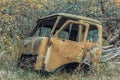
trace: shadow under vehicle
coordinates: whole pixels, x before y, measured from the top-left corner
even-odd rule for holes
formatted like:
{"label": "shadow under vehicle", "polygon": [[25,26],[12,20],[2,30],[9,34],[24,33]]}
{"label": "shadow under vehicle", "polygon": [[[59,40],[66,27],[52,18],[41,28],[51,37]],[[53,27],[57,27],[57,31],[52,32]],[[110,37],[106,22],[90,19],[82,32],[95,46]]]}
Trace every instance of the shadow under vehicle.
{"label": "shadow under vehicle", "polygon": [[23,68],[30,68],[36,70],[43,70],[49,72],[59,72],[63,69],[65,68],[69,70],[71,70],[75,69],[79,67],[84,70],[88,70],[91,68],[93,68],[98,69],[99,65],[100,58],[102,50],[102,27],[100,22],[96,20],[81,16],[74,15],[72,14],[62,13],[58,13],[56,14],[50,15],[42,18],[37,21],[37,25],[35,26],[28,39],[24,41],[24,45],[20,48],[20,56],[18,59],[18,66],[22,67]]}

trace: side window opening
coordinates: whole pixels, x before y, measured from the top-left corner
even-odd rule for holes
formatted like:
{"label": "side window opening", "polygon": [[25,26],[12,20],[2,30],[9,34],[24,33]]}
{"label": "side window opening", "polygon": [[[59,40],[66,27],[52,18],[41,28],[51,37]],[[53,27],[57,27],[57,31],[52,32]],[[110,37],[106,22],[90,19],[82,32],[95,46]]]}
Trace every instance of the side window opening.
{"label": "side window opening", "polygon": [[68,41],[69,37],[69,32],[64,30],[62,31],[58,34],[59,39],[60,38],[67,39]]}
{"label": "side window opening", "polygon": [[84,40],[84,38],[86,27],[82,25],[79,25],[79,35],[78,40],[81,42],[85,41]]}
{"label": "side window opening", "polygon": [[91,25],[88,32],[87,40],[91,42],[97,42],[98,40],[98,30],[96,26]]}
{"label": "side window opening", "polygon": [[[69,40],[76,41],[77,41],[78,29],[78,27],[76,27],[77,30],[72,29],[70,35]],[[73,26],[72,28],[74,28]]]}
{"label": "side window opening", "polygon": [[59,32],[58,37],[64,39],[68,40],[77,41],[78,31],[78,25],[71,23],[70,23],[66,26],[65,27],[61,32],[60,30],[60,34]]}

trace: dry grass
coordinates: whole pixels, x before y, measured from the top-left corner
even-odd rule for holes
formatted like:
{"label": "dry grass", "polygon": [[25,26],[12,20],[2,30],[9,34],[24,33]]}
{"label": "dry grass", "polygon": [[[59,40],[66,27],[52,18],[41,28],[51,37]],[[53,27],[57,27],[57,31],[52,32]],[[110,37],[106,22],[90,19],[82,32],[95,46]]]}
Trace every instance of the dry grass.
{"label": "dry grass", "polygon": [[14,80],[12,79],[17,80],[119,80],[120,77],[119,76],[120,71],[116,70],[112,69],[114,70],[106,69],[106,66],[105,68],[100,70],[101,71],[96,72],[92,72],[91,74],[87,76],[83,76],[83,75],[82,73],[78,74],[71,74],[73,75],[65,73],[64,73],[60,75],[56,76],[57,75],[52,74],[48,76],[42,76],[38,73],[31,71],[26,71],[19,69],[13,69],[6,67],[8,69],[5,69],[5,68],[0,71],[1,76],[0,74],[1,79],[8,80]]}
{"label": "dry grass", "polygon": [[[18,39],[18,44],[14,44],[14,45],[11,43],[12,39],[11,39],[6,35],[4,35],[0,40],[1,40],[5,37],[7,37],[8,40],[7,40],[7,44],[3,44],[6,43],[5,39],[4,41],[3,39],[2,44],[0,50],[0,55],[1,55],[0,60],[0,80],[89,80],[87,79],[92,80],[119,80],[120,76],[119,78],[120,70],[120,64],[119,66],[115,66],[111,65],[111,66],[107,63],[101,63],[100,65],[100,69],[97,71],[91,71],[88,76],[83,76],[83,75],[82,71],[81,73],[76,73],[72,74],[64,73],[61,74],[56,76],[57,75],[52,74],[48,76],[41,75],[40,73],[33,71],[28,71],[16,68],[13,67],[14,64],[17,59],[17,58],[19,55],[19,50],[18,45],[20,41]],[[1,53],[2,52],[5,51],[6,51],[2,56]],[[9,48],[10,47],[12,48]]]}

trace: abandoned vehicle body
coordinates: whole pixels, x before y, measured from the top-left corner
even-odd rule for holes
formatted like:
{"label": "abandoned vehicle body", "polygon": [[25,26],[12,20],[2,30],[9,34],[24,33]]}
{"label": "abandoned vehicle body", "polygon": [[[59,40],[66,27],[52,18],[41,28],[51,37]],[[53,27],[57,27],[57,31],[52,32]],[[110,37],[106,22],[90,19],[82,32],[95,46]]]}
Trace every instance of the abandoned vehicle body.
{"label": "abandoned vehicle body", "polygon": [[[86,65],[88,68],[92,67],[96,69],[98,68],[99,64],[99,62],[102,50],[102,27],[100,22],[96,20],[85,17],[75,15],[64,13],[58,13],[39,19],[37,22],[37,24],[31,33],[29,38],[25,41],[23,46],[20,51],[21,58],[20,56],[18,64],[20,66],[24,63],[28,65],[31,65],[33,69],[38,70],[44,70],[50,72],[54,72],[58,69],[63,67],[64,66],[71,64],[70,66],[74,66],[75,64],[80,65],[84,64],[84,68]],[[28,58],[28,64],[26,60],[26,58]]]}

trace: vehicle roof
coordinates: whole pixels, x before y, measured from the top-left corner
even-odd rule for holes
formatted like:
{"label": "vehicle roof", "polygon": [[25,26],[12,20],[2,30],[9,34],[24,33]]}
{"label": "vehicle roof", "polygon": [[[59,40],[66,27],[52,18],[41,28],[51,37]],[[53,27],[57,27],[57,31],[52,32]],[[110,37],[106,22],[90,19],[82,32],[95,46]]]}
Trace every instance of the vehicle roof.
{"label": "vehicle roof", "polygon": [[94,23],[99,24],[101,24],[101,22],[97,20],[86,17],[81,16],[67,13],[56,13],[51,15],[50,15],[40,18],[39,21],[41,20],[45,20],[57,17],[58,16],[60,16],[65,17],[69,19],[70,17],[70,19],[74,19],[81,20]]}

